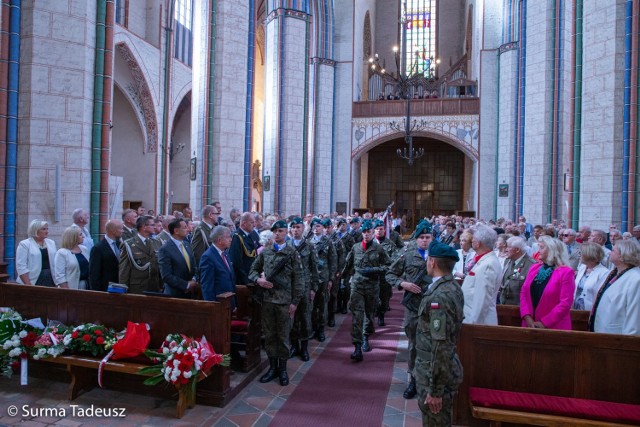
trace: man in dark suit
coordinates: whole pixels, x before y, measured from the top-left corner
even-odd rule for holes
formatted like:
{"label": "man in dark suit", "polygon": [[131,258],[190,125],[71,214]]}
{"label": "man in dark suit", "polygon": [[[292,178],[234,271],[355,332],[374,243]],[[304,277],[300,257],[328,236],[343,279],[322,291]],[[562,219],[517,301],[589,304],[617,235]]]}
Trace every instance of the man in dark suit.
{"label": "man in dark suit", "polygon": [[158,250],[158,261],[160,272],[164,286],[164,293],[173,297],[182,298],[194,297],[199,288],[199,284],[195,279],[197,271],[197,267],[191,247],[185,238],[189,232],[188,224],[183,218],[179,218],[169,223],[168,228],[170,239]]}
{"label": "man in dark suit", "polygon": [[117,219],[112,219],[107,222],[105,228],[105,237],[91,249],[90,257],[89,276],[89,285],[91,290],[100,291],[107,291],[109,282],[113,282],[118,283],[119,277],[119,259],[121,247],[121,239],[123,232],[123,222]]}
{"label": "man in dark suit", "polygon": [[[212,244],[204,253],[201,258],[199,266],[201,277],[201,284],[203,299],[209,301],[217,301],[217,296],[226,292],[235,292],[235,276],[233,266],[227,257],[225,251],[231,246],[231,233],[228,227],[222,226],[215,226],[211,233]],[[235,302],[232,306],[235,307]]]}
{"label": "man in dark suit", "polygon": [[236,284],[253,286],[253,282],[247,278],[252,264],[256,257],[259,245],[259,235],[254,231],[255,223],[254,215],[249,212],[244,212],[240,218],[240,226],[233,235],[231,245],[228,252],[229,258],[233,266],[236,277]]}

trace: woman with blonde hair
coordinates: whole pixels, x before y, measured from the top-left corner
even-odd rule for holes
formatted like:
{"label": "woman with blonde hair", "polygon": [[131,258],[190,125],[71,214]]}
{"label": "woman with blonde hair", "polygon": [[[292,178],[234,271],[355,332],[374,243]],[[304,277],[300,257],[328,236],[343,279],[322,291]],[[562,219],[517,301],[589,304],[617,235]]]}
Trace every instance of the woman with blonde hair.
{"label": "woman with blonde hair", "polygon": [[61,248],[57,251],[55,259],[55,274],[54,278],[57,286],[65,288],[78,289],[88,289],[87,283],[89,275],[89,251],[82,243],[84,239],[81,229],[77,225],[72,225],[63,232]]}
{"label": "woman with blonde hair", "polygon": [[577,310],[591,310],[599,287],[608,274],[609,270],[600,263],[604,257],[604,251],[601,245],[593,242],[584,242],[580,248],[580,261],[575,280],[576,290],[573,308]]}
{"label": "woman with blonde hair", "polygon": [[603,282],[596,296],[589,321],[589,330],[602,333],[631,335],[640,336],[640,266],[640,245],[633,240],[618,240],[611,251],[610,261],[615,267]]}
{"label": "woman with blonde hair", "polygon": [[28,238],[19,242],[16,252],[16,262],[17,282],[28,285],[46,286],[51,287],[55,286],[52,273],[54,268],[54,256],[56,252],[56,246],[54,241],[47,238],[49,231],[48,223],[44,220],[34,219],[30,224],[27,230]]}
{"label": "woman with blonde hair", "polygon": [[523,284],[520,295],[520,303],[522,323],[522,327],[572,330],[570,312],[573,302],[575,288],[574,273],[573,269],[568,266],[568,253],[564,244],[557,239],[544,235],[538,239],[541,263],[531,267]]}

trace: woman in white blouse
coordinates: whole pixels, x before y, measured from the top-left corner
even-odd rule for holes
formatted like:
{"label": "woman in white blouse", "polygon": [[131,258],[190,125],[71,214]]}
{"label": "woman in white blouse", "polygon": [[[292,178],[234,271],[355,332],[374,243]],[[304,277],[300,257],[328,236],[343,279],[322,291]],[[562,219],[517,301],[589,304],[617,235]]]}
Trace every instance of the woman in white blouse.
{"label": "woman in white blouse", "polygon": [[600,263],[604,256],[604,251],[600,245],[592,242],[586,242],[581,245],[580,262],[575,280],[576,288],[573,309],[590,311],[600,286],[608,274],[609,270]]}
{"label": "woman in white blouse", "polygon": [[470,230],[465,230],[460,237],[460,243],[461,249],[457,250],[459,261],[455,265],[453,272],[454,278],[459,280],[463,280],[469,270],[469,266],[475,256],[475,252],[471,246],[473,237]]}
{"label": "woman in white blouse", "polygon": [[82,243],[84,239],[81,229],[77,225],[72,225],[65,230],[62,237],[61,249],[58,250],[55,257],[55,282],[59,287],[75,289],[88,289],[87,284],[89,272],[89,251]]}
{"label": "woman in white blouse", "polygon": [[50,286],[54,286],[53,276],[54,264],[54,256],[56,252],[56,246],[54,241],[47,238],[49,230],[47,221],[35,219],[30,224],[27,233],[29,237],[19,243],[16,252],[16,262],[17,282],[28,285]]}

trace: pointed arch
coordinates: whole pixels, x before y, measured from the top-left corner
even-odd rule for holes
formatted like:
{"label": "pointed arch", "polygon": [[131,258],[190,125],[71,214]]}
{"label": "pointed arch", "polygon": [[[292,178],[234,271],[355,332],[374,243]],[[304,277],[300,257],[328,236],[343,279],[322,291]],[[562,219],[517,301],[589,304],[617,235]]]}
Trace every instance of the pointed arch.
{"label": "pointed arch", "polygon": [[128,94],[133,100],[143,119],[143,128],[145,132],[145,152],[157,152],[158,148],[158,124],[152,94],[144,74],[139,64],[132,51],[126,43],[117,43],[116,49],[127,66],[132,78],[131,82],[127,86],[124,92]]}

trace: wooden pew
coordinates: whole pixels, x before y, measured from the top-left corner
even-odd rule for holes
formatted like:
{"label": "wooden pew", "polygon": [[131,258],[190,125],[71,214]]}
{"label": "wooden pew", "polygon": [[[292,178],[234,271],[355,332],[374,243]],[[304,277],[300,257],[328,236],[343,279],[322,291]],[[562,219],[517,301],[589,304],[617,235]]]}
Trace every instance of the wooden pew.
{"label": "wooden pew", "polygon": [[[39,287],[14,284],[0,284],[0,307],[13,307],[26,318],[41,317],[46,324],[47,319],[60,321],[67,325],[76,325],[89,322],[98,323],[120,330],[126,327],[127,321],[149,323],[151,339],[150,348],[158,348],[169,333],[179,333],[195,337],[205,336],[217,353],[228,354],[230,350],[231,293],[225,294],[221,302],[198,301],[140,295],[112,294],[94,291]],[[230,368],[215,366],[210,376],[197,384],[197,403],[222,407],[240,390],[230,390]],[[53,362],[45,360],[32,364],[46,364],[49,369],[53,363],[63,365],[72,378],[68,398],[73,399],[97,384],[97,367],[92,366],[91,358],[83,357],[74,361],[73,356]],[[126,390],[148,394],[155,388],[161,388],[165,391],[156,390],[164,396],[175,394],[176,390],[163,384],[157,387],[150,387],[143,384],[144,378],[132,373],[139,367],[129,362],[129,366],[119,368],[115,365],[108,367],[103,377],[105,386],[112,388],[125,385]],[[90,383],[85,376],[88,369],[92,374]]]}
{"label": "wooden pew", "polygon": [[[640,405],[640,370],[640,337],[572,331],[561,331],[502,326],[465,325],[462,329],[458,344],[459,353],[464,370],[464,381],[461,385],[454,406],[454,425],[487,426],[489,421],[473,419],[468,393],[470,387],[479,387],[488,389],[530,393]],[[584,319],[585,312],[574,312],[577,319]],[[545,424],[533,414],[539,425],[562,425],[558,424]],[[513,309],[503,309],[504,319]]]}
{"label": "wooden pew", "polygon": [[231,338],[232,349],[244,352],[240,356],[240,360],[233,360],[233,368],[243,372],[248,372],[258,367],[261,363],[261,307],[252,300],[251,291],[247,286],[237,284],[236,288],[237,308],[232,317]]}

